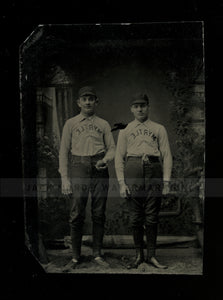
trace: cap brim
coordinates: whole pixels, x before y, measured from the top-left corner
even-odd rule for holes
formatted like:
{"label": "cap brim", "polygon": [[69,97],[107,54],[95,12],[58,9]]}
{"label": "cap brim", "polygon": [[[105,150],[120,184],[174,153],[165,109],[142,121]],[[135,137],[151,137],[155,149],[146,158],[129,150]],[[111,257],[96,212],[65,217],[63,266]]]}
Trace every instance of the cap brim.
{"label": "cap brim", "polygon": [[147,104],[149,103],[145,100],[135,100],[131,102],[131,105],[136,104]]}
{"label": "cap brim", "polygon": [[96,97],[97,97],[95,93],[89,92],[85,92],[81,94],[80,93],[79,97],[88,95],[92,95]]}

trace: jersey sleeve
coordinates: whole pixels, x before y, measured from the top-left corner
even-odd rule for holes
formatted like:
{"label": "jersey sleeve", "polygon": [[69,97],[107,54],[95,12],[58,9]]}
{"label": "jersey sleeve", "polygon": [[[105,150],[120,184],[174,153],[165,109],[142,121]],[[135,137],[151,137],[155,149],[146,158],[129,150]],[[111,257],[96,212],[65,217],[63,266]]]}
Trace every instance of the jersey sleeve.
{"label": "jersey sleeve", "polygon": [[161,127],[159,131],[159,147],[161,154],[161,155],[163,162],[163,180],[166,181],[170,181],[171,174],[172,170],[172,156],[169,143],[167,132],[164,126],[161,126]]}
{"label": "jersey sleeve", "polygon": [[71,133],[68,121],[67,120],[63,128],[61,141],[59,153],[59,172],[61,175],[61,177],[68,177],[68,154],[71,148]]}
{"label": "jersey sleeve", "polygon": [[115,166],[116,174],[119,184],[120,184],[125,182],[124,177],[124,169],[125,159],[127,151],[127,146],[126,135],[124,130],[120,130],[117,143],[115,159]]}
{"label": "jersey sleeve", "polygon": [[103,160],[106,162],[112,161],[111,160],[114,158],[115,154],[115,144],[114,140],[109,123],[106,122],[105,124],[104,135],[104,140],[106,149],[106,153]]}

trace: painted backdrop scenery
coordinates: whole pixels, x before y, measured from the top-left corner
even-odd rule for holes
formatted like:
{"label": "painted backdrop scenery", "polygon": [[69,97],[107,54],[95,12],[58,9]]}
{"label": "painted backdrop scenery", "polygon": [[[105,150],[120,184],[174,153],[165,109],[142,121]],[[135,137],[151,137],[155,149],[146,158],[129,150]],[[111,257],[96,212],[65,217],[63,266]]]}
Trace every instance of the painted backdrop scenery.
{"label": "painted backdrop scenery", "polygon": [[[196,248],[203,249],[203,226],[205,154],[205,115],[203,35],[203,22],[179,22],[171,23],[80,25],[39,25],[20,47],[21,114],[23,141],[23,156],[24,178],[32,183],[25,193],[25,216],[27,245],[40,261],[48,260],[45,250],[56,246],[69,246],[69,199],[61,194],[58,154],[62,130],[66,120],[78,114],[79,110],[76,103],[79,88],[85,85],[95,86],[99,99],[97,114],[109,122],[116,143],[121,123],[128,124],[132,119],[129,105],[132,94],[141,91],[148,94],[150,101],[150,119],[164,125],[168,133],[173,159],[173,168],[171,186],[172,192],[162,203],[159,228],[158,245],[191,245]],[[109,164],[110,184],[106,213],[105,242],[112,248],[126,247],[125,243],[132,243],[127,239],[130,235],[128,210],[125,201],[121,200],[113,162]],[[91,234],[91,222],[90,201],[88,201],[84,233],[86,237],[86,245]],[[199,269],[202,273],[202,261]]]}

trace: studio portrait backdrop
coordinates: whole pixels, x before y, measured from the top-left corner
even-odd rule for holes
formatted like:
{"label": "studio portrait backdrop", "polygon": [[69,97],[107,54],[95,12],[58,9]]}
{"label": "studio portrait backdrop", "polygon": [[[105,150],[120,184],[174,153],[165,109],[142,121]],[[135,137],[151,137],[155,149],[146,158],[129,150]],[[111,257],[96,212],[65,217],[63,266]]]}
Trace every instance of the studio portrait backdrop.
{"label": "studio portrait backdrop", "polygon": [[[59,169],[59,149],[63,127],[66,121],[80,112],[77,103],[79,89],[83,86],[95,86],[99,100],[95,113],[110,123],[116,144],[119,131],[133,119],[130,109],[131,95],[140,92],[148,94],[150,104],[149,119],[166,126],[173,158],[173,167],[170,194],[162,203],[158,233],[158,245],[185,242],[203,249],[203,227],[205,156],[205,100],[203,26],[203,22],[187,22],[160,23],[127,24],[51,25],[39,25],[20,47],[20,67],[21,113],[23,154],[25,217],[27,245],[38,258],[44,260],[43,248],[63,240],[69,246],[70,229],[68,224],[69,214],[69,198],[62,195]],[[106,212],[105,239],[111,247],[118,248],[128,239],[121,239],[130,235],[128,210],[125,201],[121,199],[113,161],[108,166],[110,181]],[[92,233],[91,215],[91,204],[88,200],[83,234],[88,238]]]}

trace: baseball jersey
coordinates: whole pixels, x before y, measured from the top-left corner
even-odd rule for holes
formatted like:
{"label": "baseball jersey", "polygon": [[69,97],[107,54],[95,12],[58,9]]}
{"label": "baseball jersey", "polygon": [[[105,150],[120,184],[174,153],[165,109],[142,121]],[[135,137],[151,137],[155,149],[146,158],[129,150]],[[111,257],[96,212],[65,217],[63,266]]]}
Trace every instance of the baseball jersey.
{"label": "baseball jersey", "polygon": [[80,113],[80,114],[74,117],[67,120],[65,124],[63,129],[61,142],[59,154],[59,171],[62,177],[67,176],[68,174],[68,154],[71,150],[71,154],[81,156],[92,156],[101,153],[105,152],[104,160],[107,162],[113,159],[115,154],[115,145],[113,137],[109,123],[101,118],[95,115],[90,117],[86,117]]}
{"label": "baseball jersey", "polygon": [[162,125],[152,121],[149,119],[142,123],[135,119],[135,120],[129,123],[125,129],[120,131],[118,138],[116,153],[115,158],[115,167],[117,176],[119,183],[124,182],[124,169],[125,157],[132,156],[140,157],[146,154],[148,155],[160,157],[163,164],[163,179],[168,182],[170,179],[172,168],[172,157],[167,134],[165,127]]}

